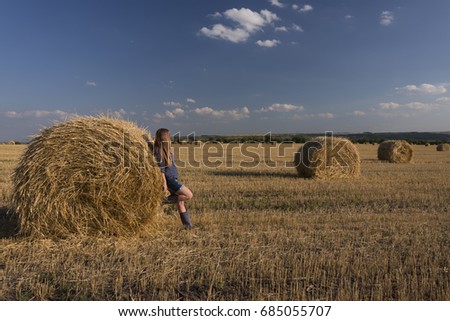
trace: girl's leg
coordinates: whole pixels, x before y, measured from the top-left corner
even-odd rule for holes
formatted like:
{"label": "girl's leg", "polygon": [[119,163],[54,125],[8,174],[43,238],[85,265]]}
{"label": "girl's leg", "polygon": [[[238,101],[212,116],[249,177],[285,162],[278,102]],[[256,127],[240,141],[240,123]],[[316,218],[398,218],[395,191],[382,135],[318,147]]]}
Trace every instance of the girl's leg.
{"label": "girl's leg", "polygon": [[191,227],[190,216],[188,211],[185,206],[185,202],[183,201],[191,199],[193,196],[192,192],[187,188],[188,187],[183,186],[177,192],[178,198],[178,202],[177,204],[180,215],[180,216],[182,223],[185,227],[185,228],[189,228]]}
{"label": "girl's leg", "polygon": [[177,205],[179,213],[183,213],[187,211],[187,210],[185,206],[184,201],[178,201]]}
{"label": "girl's leg", "polygon": [[193,193],[187,187],[183,185],[176,193],[178,196],[178,201],[185,201],[189,200],[193,197]]}
{"label": "girl's leg", "polygon": [[174,194],[170,194],[172,195],[168,196],[164,204],[174,204],[179,202],[182,201],[190,200],[193,196],[192,192],[187,188],[188,187],[183,186]]}

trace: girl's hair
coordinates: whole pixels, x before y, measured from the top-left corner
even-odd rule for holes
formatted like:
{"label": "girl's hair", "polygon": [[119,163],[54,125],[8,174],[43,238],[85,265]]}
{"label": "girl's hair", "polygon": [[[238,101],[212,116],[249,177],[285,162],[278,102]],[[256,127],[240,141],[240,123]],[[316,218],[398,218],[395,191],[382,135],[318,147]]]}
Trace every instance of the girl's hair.
{"label": "girl's hair", "polygon": [[163,162],[165,166],[170,167],[172,164],[171,154],[170,151],[171,147],[170,132],[167,128],[161,128],[156,131],[156,132],[154,144],[154,151],[155,153],[159,153]]}

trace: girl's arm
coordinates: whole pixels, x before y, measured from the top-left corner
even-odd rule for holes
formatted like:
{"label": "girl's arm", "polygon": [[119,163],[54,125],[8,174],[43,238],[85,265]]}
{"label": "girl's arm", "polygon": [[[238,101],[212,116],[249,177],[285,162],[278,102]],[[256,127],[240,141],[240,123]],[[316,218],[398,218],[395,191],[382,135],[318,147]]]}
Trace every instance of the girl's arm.
{"label": "girl's arm", "polygon": [[163,182],[163,187],[164,193],[167,193],[168,190],[167,183],[165,176],[165,173],[164,172],[160,173],[162,174]]}

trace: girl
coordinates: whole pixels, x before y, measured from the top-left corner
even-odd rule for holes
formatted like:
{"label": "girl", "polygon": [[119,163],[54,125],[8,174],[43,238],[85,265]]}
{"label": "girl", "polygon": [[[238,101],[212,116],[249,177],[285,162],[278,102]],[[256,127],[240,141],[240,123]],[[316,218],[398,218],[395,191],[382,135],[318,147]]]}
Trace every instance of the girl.
{"label": "girl", "polygon": [[171,195],[167,198],[166,203],[172,204],[177,203],[178,208],[180,215],[181,221],[185,228],[190,228],[191,225],[189,213],[185,206],[185,201],[190,200],[193,196],[192,192],[178,180],[178,173],[171,150],[170,131],[165,128],[161,128],[156,131],[154,146],[154,155],[162,173],[164,187],[164,192],[169,191]]}

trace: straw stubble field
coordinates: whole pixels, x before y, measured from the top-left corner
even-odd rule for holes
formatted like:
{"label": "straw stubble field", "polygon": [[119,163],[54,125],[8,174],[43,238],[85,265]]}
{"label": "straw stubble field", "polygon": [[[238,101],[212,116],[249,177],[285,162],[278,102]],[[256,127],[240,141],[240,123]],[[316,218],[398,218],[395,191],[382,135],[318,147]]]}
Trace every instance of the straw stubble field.
{"label": "straw stubble field", "polygon": [[[0,149],[0,299],[7,300],[450,300],[450,243],[449,239],[450,225],[450,154],[437,152],[434,146],[414,146],[414,161],[409,164],[390,164],[377,161],[377,145],[357,145],[361,158],[361,177],[356,179],[312,180],[298,178],[291,162],[298,145],[287,151],[285,156],[275,157],[275,161],[288,161],[289,168],[247,162],[245,167],[238,166],[240,161],[249,161],[236,149],[227,149],[234,157],[218,154],[213,158],[198,168],[180,168],[181,178],[195,193],[189,207],[195,228],[188,231],[182,229],[174,208],[165,207],[159,230],[150,235],[127,238],[101,237],[76,237],[59,240],[19,237],[14,235],[17,222],[6,219],[6,208],[11,187],[10,175],[24,147],[3,145]],[[255,146],[248,154],[266,157],[262,149]],[[178,152],[184,157],[193,146],[184,146]],[[198,148],[196,156],[201,158],[206,149]]]}

